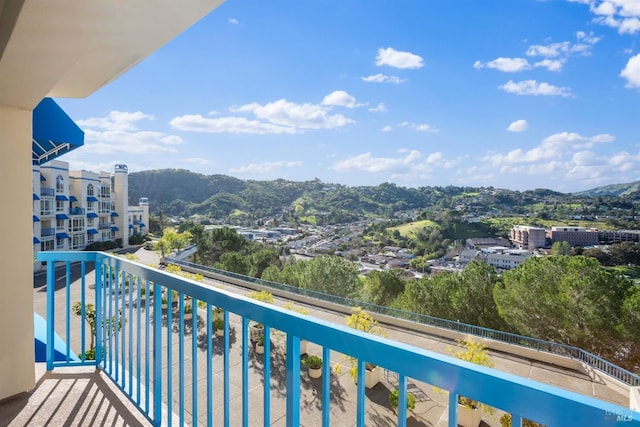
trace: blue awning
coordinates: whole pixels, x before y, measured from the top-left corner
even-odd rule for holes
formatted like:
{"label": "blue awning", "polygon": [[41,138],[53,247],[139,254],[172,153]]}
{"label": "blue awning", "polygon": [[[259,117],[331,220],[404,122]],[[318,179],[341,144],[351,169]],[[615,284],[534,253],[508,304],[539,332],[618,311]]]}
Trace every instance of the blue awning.
{"label": "blue awning", "polygon": [[35,215],[33,215],[33,222],[40,222],[40,219]]}
{"label": "blue awning", "polygon": [[88,196],[87,199],[87,201],[97,202],[99,200],[94,196]]}
{"label": "blue awning", "polygon": [[117,212],[113,211],[111,213],[112,218],[113,217],[118,217],[119,215]]}
{"label": "blue awning", "polygon": [[56,219],[59,220],[66,220],[70,218],[66,215],[67,214],[62,213],[58,214],[56,214]]}
{"label": "blue awning", "polygon": [[98,231],[95,229],[88,229],[87,232],[89,235],[93,235],[98,234]]}
{"label": "blue awning", "polygon": [[133,229],[135,227],[131,224],[129,224],[128,227],[129,229]]}
{"label": "blue awning", "polygon": [[64,232],[59,232],[61,233],[56,233],[56,238],[59,239],[68,239],[70,238],[68,234]]}
{"label": "blue awning", "polygon": [[98,218],[98,214],[97,214],[94,212],[89,212],[88,214],[87,212],[87,217],[90,218]]}
{"label": "blue awning", "polygon": [[43,176],[45,175],[40,174],[40,180],[41,182],[45,182],[46,180],[47,179]]}
{"label": "blue awning", "polygon": [[40,200],[40,197],[35,193],[33,193],[33,200],[35,201]]}
{"label": "blue awning", "polygon": [[40,240],[38,238],[34,237],[33,238],[33,244],[39,244],[40,242]]}
{"label": "blue awning", "polygon": [[141,227],[146,227],[146,225],[144,223],[140,222],[139,225],[139,227],[143,228]]}
{"label": "blue awning", "polygon": [[66,113],[50,98],[45,98],[33,109],[32,134],[32,164],[43,164],[83,145],[84,143],[84,133]]}
{"label": "blue awning", "polygon": [[73,202],[77,202],[78,200],[75,196],[71,195],[69,198],[70,201]]}
{"label": "blue awning", "polygon": [[113,226],[111,227],[111,231],[112,231],[114,232],[119,230],[117,226]]}
{"label": "blue awning", "polygon": [[67,201],[70,199],[67,196],[63,195],[56,195],[56,197],[55,197],[57,201]]}

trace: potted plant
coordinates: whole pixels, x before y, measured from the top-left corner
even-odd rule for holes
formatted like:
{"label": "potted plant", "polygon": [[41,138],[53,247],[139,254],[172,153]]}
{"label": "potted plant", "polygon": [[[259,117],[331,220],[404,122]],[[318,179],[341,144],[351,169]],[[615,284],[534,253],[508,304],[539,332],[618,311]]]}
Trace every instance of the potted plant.
{"label": "potted plant", "polygon": [[257,354],[264,354],[264,335],[261,335],[256,341],[255,350]]}
{"label": "potted plant", "polygon": [[[451,348],[447,351],[454,357],[469,362],[488,367],[492,367],[493,363],[490,359],[488,351],[485,345],[468,337],[463,341],[458,341],[458,345],[462,348],[456,351]],[[464,427],[478,427],[482,419],[482,412],[492,413],[492,408],[477,401],[463,396],[459,396],[458,401],[458,424]]]}
{"label": "potted plant", "polygon": [[264,338],[264,325],[260,323],[252,323],[249,327],[249,332],[250,340],[253,342],[257,342],[259,339]]}
{"label": "potted plant", "polygon": [[215,330],[216,335],[219,336],[223,336],[224,334],[224,318],[214,316],[213,322],[212,323]]}
{"label": "potted plant", "polygon": [[315,379],[321,377],[322,371],[322,366],[323,362],[320,356],[313,355],[308,355],[302,362],[308,369],[309,377]]}
{"label": "potted plant", "polygon": [[183,317],[185,321],[187,320],[191,320],[193,317],[193,307],[191,303],[190,302],[184,304],[183,309],[184,316]]}
{"label": "potted plant", "polygon": [[168,300],[167,296],[163,295],[161,301],[163,311],[164,310],[168,309]]}
{"label": "potted plant", "polygon": [[[397,411],[399,398],[399,391],[396,387],[389,395],[389,403],[391,408],[395,411]],[[407,410],[412,412],[415,408],[415,398],[412,393],[408,392],[406,399]]]}
{"label": "potted plant", "polygon": [[[501,427],[512,427],[512,415],[508,413],[505,413],[500,419],[500,423]],[[528,419],[523,418],[522,421],[522,427],[544,427],[544,425],[535,422]]]}

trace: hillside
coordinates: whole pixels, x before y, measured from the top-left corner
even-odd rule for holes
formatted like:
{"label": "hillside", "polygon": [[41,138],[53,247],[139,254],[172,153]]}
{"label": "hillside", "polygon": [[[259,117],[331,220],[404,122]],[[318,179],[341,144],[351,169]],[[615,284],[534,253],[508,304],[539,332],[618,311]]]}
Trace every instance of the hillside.
{"label": "hillside", "polygon": [[631,183],[621,184],[615,184],[598,187],[588,190],[576,193],[573,195],[580,196],[589,196],[593,197],[604,196],[629,196],[635,193],[640,192],[640,181],[636,181]]}
{"label": "hillside", "polygon": [[[523,217],[529,217],[528,223],[537,217],[540,221],[584,217],[592,221],[598,216],[629,221],[635,214],[640,193],[629,193],[635,189],[632,184],[603,187],[591,190],[596,195],[578,194],[565,194],[545,189],[526,190],[522,192],[490,187],[429,187],[407,188],[388,183],[371,186],[350,187],[338,184],[324,183],[319,180],[298,182],[281,179],[269,181],[241,180],[230,176],[197,174],[183,169],[165,169],[136,172],[129,174],[129,201],[135,204],[140,197],[149,197],[151,214],[186,217],[200,215],[211,219],[249,221],[271,218],[279,222],[299,222],[315,224],[343,223],[374,216],[392,218],[396,212],[413,210],[424,219],[455,219],[463,216],[476,217],[513,217],[514,221],[521,222]],[[621,192],[620,197],[606,192]]]}

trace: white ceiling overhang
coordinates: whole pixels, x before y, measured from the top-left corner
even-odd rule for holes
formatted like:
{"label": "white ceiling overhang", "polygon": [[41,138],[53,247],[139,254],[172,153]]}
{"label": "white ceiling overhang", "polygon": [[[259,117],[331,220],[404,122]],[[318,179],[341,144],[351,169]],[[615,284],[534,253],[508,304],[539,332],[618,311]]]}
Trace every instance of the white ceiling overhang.
{"label": "white ceiling overhang", "polygon": [[32,110],[45,97],[86,97],[119,76],[141,60],[155,51],[216,8],[224,0],[4,0],[0,0],[0,104]]}

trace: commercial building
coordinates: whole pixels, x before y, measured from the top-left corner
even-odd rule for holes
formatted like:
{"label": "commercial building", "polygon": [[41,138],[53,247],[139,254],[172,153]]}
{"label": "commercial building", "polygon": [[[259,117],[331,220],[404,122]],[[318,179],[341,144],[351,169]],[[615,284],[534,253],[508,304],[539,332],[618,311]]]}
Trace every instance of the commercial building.
{"label": "commercial building", "polygon": [[546,232],[545,228],[520,225],[515,225],[510,231],[510,240],[514,245],[524,249],[533,250],[547,246],[546,245]]}
{"label": "commercial building", "polygon": [[572,246],[579,246],[583,247],[597,245],[599,241],[599,232],[595,229],[588,229],[584,227],[573,227],[557,226],[551,228],[549,235],[553,243],[558,242],[566,241]]}

